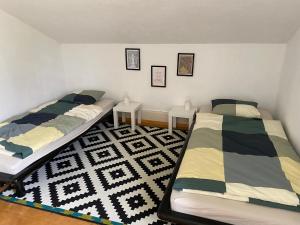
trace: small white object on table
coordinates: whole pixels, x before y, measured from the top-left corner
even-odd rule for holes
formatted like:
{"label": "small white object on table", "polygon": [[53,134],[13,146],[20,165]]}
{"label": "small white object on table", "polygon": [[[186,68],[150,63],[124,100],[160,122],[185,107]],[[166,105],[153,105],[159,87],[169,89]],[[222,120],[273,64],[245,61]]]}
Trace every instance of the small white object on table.
{"label": "small white object on table", "polygon": [[118,112],[122,112],[122,122],[125,122],[125,114],[123,113],[130,113],[131,115],[131,123],[132,131],[136,130],[135,129],[136,123],[136,112],[138,115],[138,122],[140,125],[141,121],[141,108],[142,104],[138,102],[129,102],[127,103],[123,102],[118,103],[113,109],[114,119],[114,127],[116,130],[119,126],[118,116]]}
{"label": "small white object on table", "polygon": [[186,110],[184,106],[175,106],[169,111],[168,116],[168,122],[169,134],[172,134],[172,127],[176,127],[176,119],[177,117],[186,118],[189,120],[189,127],[191,126],[193,119],[194,114],[197,110],[197,108],[195,107],[190,107],[190,109]]}

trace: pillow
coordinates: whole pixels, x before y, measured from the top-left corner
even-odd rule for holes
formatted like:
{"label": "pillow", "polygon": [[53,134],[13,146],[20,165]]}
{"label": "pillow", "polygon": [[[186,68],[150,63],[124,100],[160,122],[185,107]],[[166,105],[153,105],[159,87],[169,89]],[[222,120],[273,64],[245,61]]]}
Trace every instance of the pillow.
{"label": "pillow", "polygon": [[228,115],[244,117],[253,118],[261,118],[261,114],[257,108],[258,104],[255,102],[249,101],[245,101],[230,99],[214,99],[216,100],[212,100],[212,112],[216,114],[224,115]]}
{"label": "pillow", "polygon": [[258,107],[258,103],[251,101],[236,100],[232,99],[216,99],[212,100],[212,108],[213,108],[218,105],[223,104],[240,104],[251,105],[257,108]]}
{"label": "pillow", "polygon": [[105,93],[104,91],[90,90],[84,90],[79,93],[78,94],[74,93],[69,94],[60,99],[59,101],[69,102],[73,103],[82,104],[88,105],[93,104],[100,100]]}

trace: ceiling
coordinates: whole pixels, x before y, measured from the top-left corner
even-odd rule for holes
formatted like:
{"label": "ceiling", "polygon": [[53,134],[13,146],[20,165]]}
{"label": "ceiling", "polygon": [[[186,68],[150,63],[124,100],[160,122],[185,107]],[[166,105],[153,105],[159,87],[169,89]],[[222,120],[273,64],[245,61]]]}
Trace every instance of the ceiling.
{"label": "ceiling", "polygon": [[291,37],[300,26],[300,0],[0,0],[0,8],[60,42],[65,43],[285,43]]}

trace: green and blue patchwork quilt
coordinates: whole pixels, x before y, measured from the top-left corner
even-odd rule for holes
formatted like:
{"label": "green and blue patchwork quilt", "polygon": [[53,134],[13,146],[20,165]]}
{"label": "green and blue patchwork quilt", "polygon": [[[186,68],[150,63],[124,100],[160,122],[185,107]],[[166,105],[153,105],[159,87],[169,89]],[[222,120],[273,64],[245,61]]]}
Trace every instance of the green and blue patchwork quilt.
{"label": "green and blue patchwork quilt", "polygon": [[96,117],[102,112],[102,107],[95,105],[88,105],[62,101],[54,101],[43,105],[28,112],[0,123],[0,154],[11,156],[23,159],[29,156],[34,152],[66,135],[84,123]]}
{"label": "green and blue patchwork quilt", "polygon": [[280,121],[212,114],[213,113],[198,113],[192,134],[189,142],[174,184],[173,189],[180,191],[212,196],[257,204],[300,212],[299,200],[300,192],[300,161],[299,157],[290,144],[281,125]]}

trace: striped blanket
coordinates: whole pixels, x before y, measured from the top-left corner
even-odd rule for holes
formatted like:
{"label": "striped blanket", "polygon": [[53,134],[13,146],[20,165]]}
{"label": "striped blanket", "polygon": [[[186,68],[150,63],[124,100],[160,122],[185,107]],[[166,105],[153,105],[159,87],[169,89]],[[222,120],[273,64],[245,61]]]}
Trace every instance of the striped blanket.
{"label": "striped blanket", "polygon": [[4,122],[0,123],[0,154],[11,156],[23,159],[47,145],[66,135],[87,121],[93,119],[102,112],[102,107],[95,105],[90,105],[78,104],[65,101],[54,101],[45,104],[26,113],[12,118]]}
{"label": "striped blanket", "polygon": [[219,115],[208,113],[198,113],[192,134],[190,139],[173,187],[176,190],[186,192],[212,196],[241,201],[300,212],[299,200],[300,192],[300,159],[288,141],[284,131],[280,122],[275,120],[266,120],[231,116]]}

